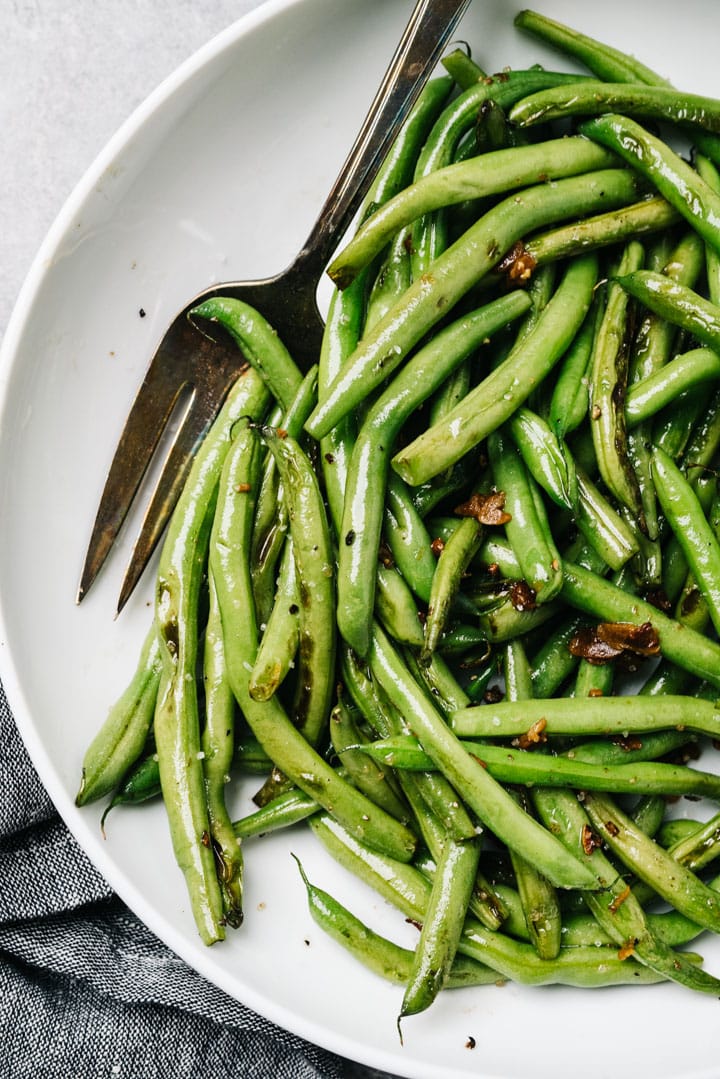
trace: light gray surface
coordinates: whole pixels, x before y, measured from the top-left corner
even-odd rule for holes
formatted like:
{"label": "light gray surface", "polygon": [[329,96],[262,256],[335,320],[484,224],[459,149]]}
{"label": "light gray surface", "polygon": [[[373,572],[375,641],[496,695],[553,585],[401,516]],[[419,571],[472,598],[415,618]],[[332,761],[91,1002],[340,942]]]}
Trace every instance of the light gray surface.
{"label": "light gray surface", "polygon": [[167,75],[194,51],[242,15],[261,5],[259,0],[83,0],[1,0],[3,33],[0,37],[0,130],[3,136],[0,163],[0,329],[4,331],[19,290],[44,235],[78,180],[121,123]]}
{"label": "light gray surface", "polygon": [[[0,37],[0,129],[3,133],[0,165],[0,338],[5,330],[19,292],[37,250],[68,195],[116,129],[164,78],[209,39],[246,13],[261,5],[258,0],[70,0],[1,0],[3,33]],[[348,1064],[348,1076],[368,1077],[380,1074]]]}

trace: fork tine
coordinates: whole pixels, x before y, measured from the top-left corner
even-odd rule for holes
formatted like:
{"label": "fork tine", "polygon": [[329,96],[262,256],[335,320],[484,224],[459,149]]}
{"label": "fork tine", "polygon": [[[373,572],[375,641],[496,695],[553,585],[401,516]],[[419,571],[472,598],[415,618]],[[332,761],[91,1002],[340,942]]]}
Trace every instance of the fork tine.
{"label": "fork tine", "polygon": [[212,378],[198,378],[190,403],[171,446],[146,511],[122,584],[117,609],[119,614],[132,593],[160,538],[185,482],[198,446],[209,429],[228,391],[240,365],[238,361],[240,355],[236,345],[233,356],[233,370],[228,369],[229,365],[213,367]]}
{"label": "fork tine", "polygon": [[[105,562],[125,520],[181,393],[189,386],[196,390],[191,407],[175,439],[179,456],[186,438],[194,439],[190,444],[190,455],[199,437],[191,429],[202,409],[207,426],[217,412],[234,375],[244,362],[239,350],[222,340],[211,339],[185,318],[177,318],[167,332],[155,354],[131,408],[110,467],[91,536],[77,594],[77,603],[81,602]],[[161,504],[155,497],[143,523],[143,534],[147,527],[154,537],[149,553],[143,554],[149,542],[142,533],[136,545],[145,564],[172,509],[180,487],[173,483]],[[196,387],[203,387],[202,395],[198,396]],[[169,474],[166,467],[160,482]]]}
{"label": "fork tine", "polygon": [[125,520],[180,393],[187,383],[178,381],[177,374],[170,378],[161,364],[153,363],[148,370],[125,424],[108,474],[92,531],[77,593],[77,603],[83,599],[107,558]]}

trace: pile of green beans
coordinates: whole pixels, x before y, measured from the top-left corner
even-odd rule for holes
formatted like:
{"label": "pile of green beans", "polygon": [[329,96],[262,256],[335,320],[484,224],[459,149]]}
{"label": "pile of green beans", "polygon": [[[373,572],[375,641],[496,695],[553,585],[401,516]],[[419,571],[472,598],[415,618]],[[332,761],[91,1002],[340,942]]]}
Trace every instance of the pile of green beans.
{"label": "pile of green beans", "polygon": [[[77,803],[106,799],[107,810],[161,796],[200,937],[209,945],[243,922],[243,850],[267,831],[306,826],[330,855],[420,927],[412,951],[363,923],[299,869],[313,919],[366,966],[404,987],[397,1021],[427,1009],[443,988],[516,982],[586,987],[670,981],[717,996],[720,982],[685,945],[720,929],[720,885],[711,865],[720,852],[720,779],[714,758],[720,718],[720,101],[680,92],[636,59],[527,10],[515,23],[590,69],[585,77],[535,68],[489,76],[463,51],[445,57],[447,72],[426,87],[375,182],[354,235],[328,267],[334,287],[318,364],[304,374],[263,317],[234,298],[212,298],[190,316],[227,329],[248,360],[195,460],[164,542],[156,581],[154,617],[132,678],[86,753]],[[236,820],[233,782],[256,774],[253,811]],[[670,808],[684,797],[698,803],[697,820],[683,821]]]}

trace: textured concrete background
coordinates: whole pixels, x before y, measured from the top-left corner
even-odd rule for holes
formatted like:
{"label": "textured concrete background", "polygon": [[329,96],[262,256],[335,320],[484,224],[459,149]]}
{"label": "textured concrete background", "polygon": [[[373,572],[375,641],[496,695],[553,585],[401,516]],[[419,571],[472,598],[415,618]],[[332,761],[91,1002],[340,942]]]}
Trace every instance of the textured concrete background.
{"label": "textured concrete background", "polygon": [[[129,114],[169,74],[194,51],[242,15],[259,6],[262,0],[70,0],[0,0],[0,129],[3,138],[0,153],[0,339],[3,334],[21,286],[37,250],[65,200],[103,146]],[[369,1079],[380,1074],[348,1063],[348,1077]]]}

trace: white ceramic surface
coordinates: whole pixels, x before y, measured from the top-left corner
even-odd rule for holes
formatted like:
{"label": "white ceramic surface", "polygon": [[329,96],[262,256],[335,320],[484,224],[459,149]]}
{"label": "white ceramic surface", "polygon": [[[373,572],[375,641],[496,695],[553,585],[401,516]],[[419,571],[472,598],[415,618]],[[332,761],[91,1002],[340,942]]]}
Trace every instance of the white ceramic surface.
{"label": "white ceramic surface", "polygon": [[[127,122],[73,193],[36,258],[7,332],[0,367],[0,674],[31,756],[67,824],[113,887],[155,932],[210,980],[281,1025],[351,1058],[404,1076],[562,1079],[654,1074],[659,1079],[720,1075],[719,1002],[669,986],[592,992],[507,986],[444,995],[425,1016],[406,1021],[402,1048],[394,1024],[402,992],[360,969],[310,922],[291,849],[301,856],[309,875],[374,925],[410,945],[415,935],[393,911],[336,866],[303,830],[246,845],[247,915],[243,929],[209,950],[197,941],[160,806],[110,816],[106,841],[98,831],[99,809],[77,810],[73,804],[84,748],[131,672],[150,616],[151,584],[146,580],[117,622],[112,618],[131,530],[81,608],[73,602],[84,549],[110,455],[153,345],[178,307],[202,286],[221,279],[262,275],[281,268],[303,239],[368,103],[409,10],[409,0],[271,0],[193,57]],[[720,93],[716,62],[720,10],[702,0],[642,0],[583,5],[567,0],[543,0],[540,9],[626,49],[689,90]],[[476,0],[460,32],[472,44],[479,61],[491,71],[535,61],[566,64],[512,30],[516,3]],[[710,942],[703,944],[709,968],[720,972],[720,951]],[[245,811],[247,792],[237,790],[234,809]]]}

